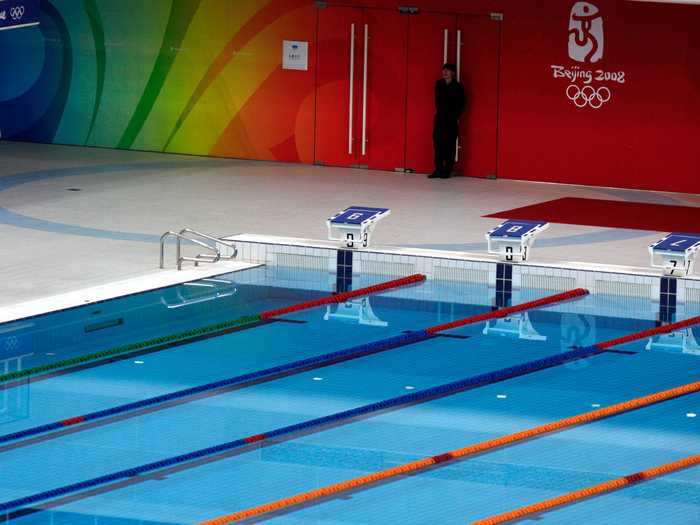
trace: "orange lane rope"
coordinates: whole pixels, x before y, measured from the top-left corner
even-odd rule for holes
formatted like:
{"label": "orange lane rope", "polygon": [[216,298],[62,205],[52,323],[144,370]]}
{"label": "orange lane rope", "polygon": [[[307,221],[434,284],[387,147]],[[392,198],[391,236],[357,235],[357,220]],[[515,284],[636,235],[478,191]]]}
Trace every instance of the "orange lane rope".
{"label": "orange lane rope", "polygon": [[479,443],[438,455],[426,458],[320,488],[223,516],[201,522],[200,525],[222,525],[286,509],[338,494],[346,491],[353,490],[395,477],[414,473],[454,459],[471,456],[565,429],[585,424],[700,391],[700,381],[677,387],[574,416],[536,427]]}
{"label": "orange lane rope", "polygon": [[681,459],[677,461],[638,472],[630,475],[624,476],[537,503],[494,516],[472,522],[472,525],[495,525],[520,520],[529,516],[549,511],[561,506],[568,505],[590,498],[614,491],[680,470],[700,465],[700,454]]}

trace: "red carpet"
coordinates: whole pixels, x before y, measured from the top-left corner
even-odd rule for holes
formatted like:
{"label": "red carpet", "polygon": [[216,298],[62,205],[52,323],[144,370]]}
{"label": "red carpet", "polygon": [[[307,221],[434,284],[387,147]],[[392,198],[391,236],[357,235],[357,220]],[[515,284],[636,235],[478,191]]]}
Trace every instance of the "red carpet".
{"label": "red carpet", "polygon": [[496,213],[484,217],[490,217],[508,219],[543,220],[550,222],[579,225],[671,232],[675,231],[690,233],[700,231],[700,207],[677,206],[606,200],[576,198],[568,197]]}

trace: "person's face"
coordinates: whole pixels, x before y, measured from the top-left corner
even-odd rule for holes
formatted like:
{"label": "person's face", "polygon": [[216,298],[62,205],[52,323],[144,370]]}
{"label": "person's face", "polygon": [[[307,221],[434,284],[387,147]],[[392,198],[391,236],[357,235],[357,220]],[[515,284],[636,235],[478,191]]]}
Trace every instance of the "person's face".
{"label": "person's face", "polygon": [[442,77],[445,81],[449,83],[450,82],[454,79],[454,74],[451,70],[447,69],[442,69]]}

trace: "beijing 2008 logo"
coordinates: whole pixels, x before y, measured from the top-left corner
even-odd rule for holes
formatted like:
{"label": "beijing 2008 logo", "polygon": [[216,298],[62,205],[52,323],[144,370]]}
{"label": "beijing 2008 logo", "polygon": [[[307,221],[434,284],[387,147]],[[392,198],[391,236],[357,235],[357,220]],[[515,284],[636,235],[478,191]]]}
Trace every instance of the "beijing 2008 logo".
{"label": "beijing 2008 logo", "polygon": [[570,11],[568,22],[567,40],[568,46],[568,56],[575,63],[568,65],[551,65],[553,78],[568,81],[568,85],[563,89],[568,100],[577,108],[600,109],[613,99],[613,90],[609,84],[626,84],[626,73],[622,71],[611,71],[603,69],[595,69],[590,66],[603,60],[605,52],[605,34],[603,13],[597,6],[589,2],[577,1],[573,5]]}
{"label": "beijing 2008 logo", "polygon": [[569,23],[569,40],[568,49],[570,58],[578,62],[590,64],[598,62],[603,58],[604,48],[604,34],[603,19],[599,9],[594,5],[588,2],[577,2],[572,8]]}

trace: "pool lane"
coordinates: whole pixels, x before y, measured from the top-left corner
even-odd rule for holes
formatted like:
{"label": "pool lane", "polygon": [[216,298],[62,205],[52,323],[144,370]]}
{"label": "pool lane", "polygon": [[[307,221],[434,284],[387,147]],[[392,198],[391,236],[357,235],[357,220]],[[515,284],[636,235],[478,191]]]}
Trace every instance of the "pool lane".
{"label": "pool lane", "polygon": [[[112,406],[101,410],[75,415],[42,425],[26,428],[16,432],[0,434],[0,444],[24,440],[58,431],[62,434],[79,431],[88,426],[108,423],[107,418],[126,418],[128,413],[133,415],[148,410],[157,410],[184,403],[206,395],[212,396],[235,387],[240,388],[253,384],[264,382],[348,360],[355,359],[409,345],[420,343],[432,338],[442,336],[457,338],[462,337],[443,333],[444,332],[494,319],[502,319],[514,314],[584,296],[588,294],[586,290],[578,289],[468,317],[418,330],[407,331],[402,334],[336,351],[294,361],[231,377],[186,388],[124,404]],[[320,305],[343,302],[347,299],[375,291],[385,290],[407,283],[414,283],[425,279],[421,274],[363,289],[286,307],[281,309],[264,312],[258,317],[269,320],[280,315],[302,311]],[[591,352],[582,348],[557,356],[550,362],[545,362],[539,367],[554,366],[586,356]],[[592,347],[593,353],[602,350],[602,345]],[[494,377],[487,379],[492,382],[503,378]],[[530,363],[530,368],[535,368],[535,363]],[[513,373],[519,373],[516,368]]]}
{"label": "pool lane", "polygon": [[[95,352],[94,349],[71,358],[58,360],[37,366],[6,372],[0,376],[0,383],[6,388],[21,385],[24,378],[30,383],[91,368],[116,361],[161,351],[190,342],[194,342],[250,328],[254,328],[270,322],[283,322],[282,316],[315,308],[351,302],[355,298],[364,297],[424,282],[427,276],[421,274],[414,274],[408,276],[348,291],[326,295],[312,299],[237,317],[183,331],[180,327],[177,332],[113,347]],[[86,325],[83,329],[87,332],[108,327],[121,326],[124,322],[123,317],[103,322]],[[209,284],[198,283],[203,287]]]}
{"label": "pool lane", "polygon": [[[7,491],[0,487],[0,497],[2,501],[94,477],[116,470],[113,459],[116,454],[120,468],[128,468],[258,433],[347,409],[369,402],[381,401],[406,391],[407,379],[427,387],[499,368],[505,363],[518,363],[524,351],[533,356],[546,355],[553,351],[545,345],[526,345],[518,352],[511,349],[503,350],[461,339],[435,338],[423,343],[293,376],[154,413],[32,445],[30,449],[8,450],[2,454],[3,472],[12,479],[12,490]],[[45,466],[38,476],[23,465],[29,455],[32,463]],[[70,469],[62,470],[68,457],[76,458]],[[338,378],[327,387],[326,376]],[[421,371],[420,377],[414,372],[416,368]]]}
{"label": "pool lane", "polygon": [[[415,525],[426,523],[465,524],[486,516],[538,501],[653,465],[675,460],[697,450],[697,426],[694,430],[682,415],[700,402],[700,396],[696,396],[593,424],[571,433],[567,432],[461,462],[364,491],[327,501],[318,506],[303,508],[293,513],[261,520],[269,524],[314,523],[370,523],[373,517],[387,524],[405,523]],[[576,505],[543,515],[541,519],[556,525],[587,524],[653,524],[686,525],[695,524],[700,510],[700,469],[695,468],[652,482],[657,490],[645,490],[641,486],[600,498],[597,506],[578,511]],[[659,431],[659,440],[650,436]]]}
{"label": "pool lane", "polygon": [[698,489],[700,482],[700,467],[696,467],[674,473],[639,484],[628,487],[620,491],[580,502],[576,504],[551,511],[546,516],[547,521],[556,525],[586,522],[586,516],[604,517],[612,523],[667,523],[675,525],[695,525],[700,522],[700,495]]}
{"label": "pool lane", "polygon": [[[384,464],[391,464],[514,431],[578,412],[596,402],[606,404],[662,389],[690,377],[688,356],[646,353],[635,355],[607,354],[588,361],[589,367],[553,369],[352,424],[168,476],[165,481],[150,481],[68,504],[60,512],[90,512],[90,508],[108,508],[125,517],[170,520],[187,523],[212,516],[201,509],[229,510],[233,504],[248,505],[349,477],[352,473],[371,471]],[[517,447],[503,452],[504,456],[489,460],[486,456],[425,474],[424,485],[413,486],[419,476],[353,495],[349,501],[335,501],[272,520],[281,523],[313,522],[316,518],[335,523],[351,523],[370,520],[379,507],[385,523],[426,523],[426,514],[414,504],[427,501],[422,496],[427,490],[440,512],[432,517],[443,523],[465,523],[465,507],[492,508],[493,501],[505,498],[503,491],[532,496],[547,490],[547,480],[585,480],[590,470],[589,449],[579,450],[581,443],[593,443],[592,450],[617,450],[608,465],[600,452],[594,469],[619,468],[622,459],[632,459],[656,446],[661,457],[688,447],[686,430],[675,422],[665,433],[680,436],[654,445],[644,436],[657,429],[644,417],[633,422],[634,446],[619,440],[631,432],[625,421],[614,418],[604,423],[612,425],[612,432],[594,432],[583,441],[575,434],[561,433],[535,454],[516,455]],[[315,384],[322,390],[343,379],[332,374]],[[571,449],[562,454],[554,453],[563,441]],[[34,523],[29,515],[16,522]],[[337,398],[327,391],[320,399]],[[664,369],[664,374],[641,372]],[[295,390],[284,389],[287,397]],[[338,407],[326,406],[325,413]],[[510,497],[502,503],[513,503]]]}
{"label": "pool lane", "polygon": [[[17,419],[0,424],[0,432],[7,433],[92,411],[238,375],[321,354],[329,350],[344,348],[350,342],[358,344],[372,341],[410,329],[419,324],[427,325],[435,320],[434,312],[417,310],[406,312],[392,308],[382,308],[382,315],[389,324],[385,327],[322,320],[326,309],[318,309],[292,315],[288,318],[302,323],[278,323],[178,347],[128,361],[121,361],[18,388],[15,395],[25,397],[24,406],[25,410],[17,414]],[[486,307],[478,307],[476,311],[485,311]]]}
{"label": "pool lane", "polygon": [[496,525],[531,519],[532,516],[538,516],[556,509],[577,504],[585,500],[591,499],[653,480],[659,477],[669,475],[684,470],[700,466],[700,454],[694,454],[676,460],[598,483],[594,485],[583,487],[573,491],[493,516],[472,522],[472,525]]}
{"label": "pool lane", "polygon": [[[496,369],[506,365],[509,361],[514,363],[522,362],[524,354],[530,357],[552,354],[552,346],[531,343],[514,345],[503,345],[501,338],[492,338],[484,337],[479,340],[475,350],[469,341],[463,341],[451,339],[436,341],[438,350],[446,347],[444,345],[457,345],[456,348],[462,348],[457,354],[461,359],[445,362],[445,356],[449,356],[449,352],[441,350],[434,352],[426,352],[425,357],[420,353],[414,353],[410,355],[400,354],[383,356],[377,361],[370,359],[346,364],[349,370],[354,370],[354,366],[359,366],[362,378],[371,379],[373,371],[378,376],[374,382],[363,383],[362,387],[375,394],[379,394],[378,398],[392,397],[380,389],[387,386],[386,372],[379,371],[386,371],[405,370],[405,375],[401,382],[410,381],[417,384],[421,387],[425,386],[420,380],[420,375],[415,371],[432,371],[438,375],[437,381],[444,381],[444,378],[454,378],[458,371],[460,378],[466,372],[478,371],[479,367],[474,368],[473,360],[479,365],[487,365],[480,370]],[[181,439],[186,445],[185,451],[192,450],[202,443],[206,446],[206,442],[198,441],[194,434],[201,433],[201,422],[187,418],[185,428],[181,426],[182,420],[161,419],[162,413],[153,424],[139,428],[139,435],[146,436],[153,434],[155,439],[150,442],[154,444],[158,443],[161,450],[156,451],[161,454],[168,452],[177,453],[180,449],[174,447],[163,450],[162,442],[164,437],[163,428],[166,428],[167,435]],[[299,397],[301,404],[295,407],[291,406],[292,411],[304,413],[303,407],[307,407],[307,415],[314,413],[326,414],[342,409],[343,405],[333,406],[328,406],[329,395],[331,399],[338,397],[327,391],[320,400],[324,405],[321,410],[308,412],[308,403],[315,400],[304,400],[306,394],[302,393]],[[294,390],[291,383],[276,382],[275,385],[280,386],[281,392],[276,396],[272,396],[268,393],[262,395],[259,401],[252,403],[253,407],[261,402],[265,405],[270,404],[265,401],[273,398],[288,403],[294,396],[290,395]],[[114,446],[108,438],[104,444],[97,442],[91,437],[86,437],[87,442],[83,445],[89,447],[93,446],[109,448]],[[82,468],[77,464],[78,479],[83,479],[93,472],[99,473],[99,469],[93,471],[89,465]],[[138,450],[138,458],[141,463],[154,456],[149,454],[152,450]],[[359,401],[353,398],[353,391],[346,391],[343,397],[347,396],[351,398],[343,400],[348,403],[344,406],[355,406]],[[210,420],[216,419],[216,415],[212,413],[203,418],[207,426],[211,426]],[[245,436],[256,429],[242,428],[235,432]],[[273,420],[278,423],[285,418],[279,418],[279,413],[272,413],[270,420],[271,424]],[[131,455],[120,449],[119,456],[124,458]],[[70,475],[67,479],[59,476],[55,479],[63,482],[70,481]],[[71,443],[71,447],[79,448],[84,443]],[[344,367],[331,367],[331,371],[344,370]],[[241,414],[243,419],[250,420],[250,414]],[[102,458],[98,458],[97,464],[103,463],[99,459],[107,460],[109,454]],[[120,443],[129,441],[130,439],[116,438]],[[233,415],[225,419],[229,422],[237,418]],[[95,430],[84,433],[94,436]],[[393,384],[394,392],[398,389],[399,385]],[[317,381],[316,384],[324,384],[325,378],[321,381]],[[351,379],[356,374],[350,374],[348,383]],[[65,445],[66,438],[59,440]],[[615,357],[625,358],[629,357],[620,355]],[[314,379],[306,377],[306,382]],[[193,433],[191,429],[199,425]],[[219,437],[215,443],[223,440]],[[65,451],[67,447],[63,446],[61,450]],[[231,433],[226,433],[230,440]],[[250,413],[256,413],[255,408]],[[127,462],[123,467],[129,467]],[[109,472],[115,469],[110,467]],[[180,407],[176,410],[180,413]],[[169,433],[172,428],[173,434]],[[468,347],[469,353],[465,351]],[[245,400],[245,395],[241,399]],[[28,484],[33,486],[33,482]]]}
{"label": "pool lane", "polygon": [[[389,483],[407,475],[411,475],[477,456],[570,429],[678,398],[700,392],[700,381],[698,381],[594,410],[498,437],[401,464],[314,490],[296,494],[258,506],[251,507],[207,520],[200,525],[222,525],[267,515],[293,512],[297,507],[315,505],[327,499],[362,490],[369,490],[380,483]],[[630,484],[665,473],[700,464],[700,456],[692,456],[682,460],[633,475],[621,478],[538,503],[479,521],[477,525],[487,525],[504,522],[532,515],[590,496],[595,491],[601,493],[623,487],[619,483]]]}

